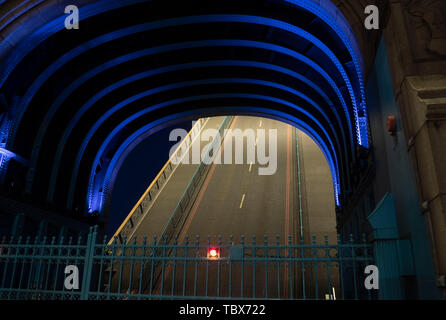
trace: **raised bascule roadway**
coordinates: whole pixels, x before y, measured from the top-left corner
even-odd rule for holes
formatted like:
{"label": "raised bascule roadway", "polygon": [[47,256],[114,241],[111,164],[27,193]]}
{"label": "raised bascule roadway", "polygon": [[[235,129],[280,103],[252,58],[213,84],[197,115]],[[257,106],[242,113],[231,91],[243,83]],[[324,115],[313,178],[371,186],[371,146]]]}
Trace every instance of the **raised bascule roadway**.
{"label": "raised bascule roadway", "polygon": [[[124,241],[128,243],[142,243],[145,235],[150,243],[156,235],[163,245],[163,238],[174,213],[185,193],[190,193],[190,198],[175,226],[173,235],[165,241],[172,244],[196,243],[210,248],[217,244],[218,254],[235,258],[229,263],[211,259],[195,264],[174,259],[193,257],[207,257],[208,251],[202,247],[195,250],[181,250],[181,246],[173,252],[156,252],[160,256],[176,256],[172,261],[152,266],[145,266],[144,283],[152,283],[144,289],[149,293],[162,296],[166,292],[189,296],[258,297],[272,296],[289,298],[302,296],[302,278],[314,279],[314,270],[309,268],[305,271],[302,265],[297,263],[244,263],[238,259],[234,248],[243,243],[251,244],[255,238],[258,243],[268,242],[282,245],[312,243],[312,235],[318,235],[318,241],[323,241],[322,235],[329,235],[329,243],[336,243],[334,200],[330,171],[322,153],[314,142],[307,136],[293,127],[282,122],[258,117],[237,116],[201,119],[203,124],[198,135],[191,135],[192,142],[182,155],[181,160],[188,156],[191,161],[192,143],[199,143],[203,153],[209,142],[200,140],[200,135],[204,130],[222,127],[225,119],[231,118],[227,127],[233,132],[238,129],[242,132],[265,130],[265,143],[266,155],[272,156],[269,149],[270,130],[277,130],[277,168],[272,175],[260,175],[258,169],[269,165],[248,160],[249,143],[253,142],[257,154],[259,139],[257,135],[254,140],[243,137],[243,164],[235,164],[236,143],[232,136],[226,133],[218,144],[216,158],[221,159],[221,163],[210,163],[200,177],[196,180],[198,164],[180,163],[166,179],[149,207]],[[243,255],[258,257],[286,257],[297,253],[282,249],[266,251],[253,249],[244,251]],[[128,288],[129,263],[124,263],[122,268],[115,269],[116,274],[123,274],[120,284],[114,281],[113,290]],[[319,271],[317,286],[321,286],[320,294],[327,293],[327,271]],[[337,285],[336,267],[332,266],[330,288]],[[224,154],[229,149],[232,153],[232,164],[226,164]],[[134,267],[132,281],[138,283],[139,268]],[[222,244],[234,245],[233,249],[224,249]],[[306,285],[313,289],[315,284],[309,280]],[[219,277],[208,277],[214,273]],[[197,186],[191,190],[190,185]]]}

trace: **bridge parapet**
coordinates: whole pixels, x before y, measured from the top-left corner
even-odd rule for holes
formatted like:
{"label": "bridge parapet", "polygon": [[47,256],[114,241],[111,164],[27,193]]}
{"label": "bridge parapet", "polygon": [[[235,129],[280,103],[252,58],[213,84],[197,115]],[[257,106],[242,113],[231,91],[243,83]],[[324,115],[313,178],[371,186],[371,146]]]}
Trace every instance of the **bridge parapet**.
{"label": "bridge parapet", "polygon": [[183,140],[152,182],[126,218],[110,240],[110,245],[115,237],[119,240],[120,243],[125,243],[124,238],[129,238],[139,223],[152,206],[158,195],[161,191],[164,184],[166,184],[180,162],[178,159],[182,158],[187,152],[195,136],[200,133],[202,127],[206,120],[204,118],[198,120],[194,125],[188,134]]}

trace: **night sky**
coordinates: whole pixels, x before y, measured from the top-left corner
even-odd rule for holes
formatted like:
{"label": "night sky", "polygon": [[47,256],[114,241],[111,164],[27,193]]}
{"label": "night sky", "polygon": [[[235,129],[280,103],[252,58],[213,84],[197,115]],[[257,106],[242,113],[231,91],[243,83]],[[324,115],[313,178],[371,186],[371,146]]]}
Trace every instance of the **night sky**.
{"label": "night sky", "polygon": [[171,127],[165,128],[153,134],[136,147],[129,155],[123,164],[118,174],[112,195],[110,217],[108,235],[112,236],[125,218],[167,161],[169,157],[170,148],[177,142],[169,140],[169,135],[172,130],[176,128],[183,128],[189,131],[193,122],[187,122],[179,123]]}

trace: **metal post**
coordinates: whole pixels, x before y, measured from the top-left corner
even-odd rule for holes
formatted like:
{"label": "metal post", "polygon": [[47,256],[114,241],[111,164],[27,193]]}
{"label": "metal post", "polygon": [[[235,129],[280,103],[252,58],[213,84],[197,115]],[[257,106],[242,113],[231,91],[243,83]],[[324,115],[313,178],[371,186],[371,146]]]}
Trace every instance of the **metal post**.
{"label": "metal post", "polygon": [[97,233],[97,226],[91,227],[88,236],[86,249],[86,253],[84,269],[81,291],[80,300],[88,300],[88,293],[89,295],[91,281],[93,264],[93,260],[95,249]]}
{"label": "metal post", "polygon": [[24,213],[20,213],[15,216],[12,228],[11,236],[16,237],[21,234],[23,230],[25,217]]}
{"label": "metal post", "polygon": [[375,262],[379,271],[379,289],[378,293],[380,299],[403,299],[402,283],[398,258],[398,246],[399,236],[395,214],[395,210],[393,198],[391,194],[387,193],[378,205],[376,209],[369,215],[368,219],[372,226],[374,231],[374,243]]}

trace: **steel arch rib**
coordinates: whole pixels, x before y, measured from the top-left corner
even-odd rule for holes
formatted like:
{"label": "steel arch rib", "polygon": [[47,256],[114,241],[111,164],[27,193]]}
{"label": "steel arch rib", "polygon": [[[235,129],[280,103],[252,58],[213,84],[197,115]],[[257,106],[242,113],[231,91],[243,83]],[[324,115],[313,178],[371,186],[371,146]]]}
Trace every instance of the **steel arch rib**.
{"label": "steel arch rib", "polygon": [[[274,115],[279,116],[283,119],[293,123],[296,127],[304,132],[313,139],[313,140],[319,147],[323,153],[329,165],[332,174],[335,197],[336,204],[339,206],[339,173],[337,163],[338,163],[336,154],[331,155],[328,151],[320,136],[309,126],[304,122],[299,119],[275,110],[249,106],[243,107],[221,107],[224,108],[237,109],[241,110],[248,109],[254,111],[259,111],[266,115]],[[157,125],[151,123],[137,130],[123,142],[115,153],[108,167],[103,181],[102,188],[103,192],[98,206],[100,213],[103,209],[103,204],[105,203],[108,189],[108,185],[116,165],[125,150],[132,141],[145,132]],[[87,204],[90,207],[93,201],[93,188],[94,178],[92,175],[90,178],[89,184]],[[192,111],[181,114],[180,117],[192,114],[196,114]],[[165,118],[164,122],[175,116],[170,116]]]}
{"label": "steel arch rib", "polygon": [[[357,59],[361,58],[358,48],[353,46],[356,44],[354,37],[346,37],[351,34],[351,29],[348,29],[348,25],[346,22],[347,30],[343,25],[339,25],[337,21],[339,16],[343,16],[338,14],[339,10],[328,0],[286,0],[283,2],[288,2],[305,9],[324,19],[327,24],[335,31],[342,40],[348,49],[352,57],[355,64],[355,68],[358,75],[358,80],[360,84],[361,95],[363,98],[363,89],[361,69],[362,65],[359,65]],[[143,2],[147,0],[116,0],[112,1],[108,0],[104,0],[81,8],[86,10],[87,14],[82,17],[83,19],[105,11],[124,6],[130,4]],[[35,43],[29,43],[24,47],[33,48],[38,41],[41,41],[53,33],[61,29],[63,24],[63,18],[57,19],[58,23],[54,23],[45,30],[34,34]],[[12,70],[14,64],[7,64],[6,70]],[[16,61],[20,61],[20,58],[16,55],[11,55]],[[1,83],[3,78],[6,81],[6,77],[2,76],[0,78]],[[361,104],[361,106],[365,112],[365,104]],[[367,115],[366,111],[363,115]],[[330,13],[335,12],[335,14]]]}
{"label": "steel arch rib", "polygon": [[[69,135],[79,119],[92,104],[107,93],[111,91],[110,87],[104,89],[95,97],[94,97],[81,108],[76,114],[65,131],[57,149],[56,156],[50,180],[50,187],[48,196],[48,200],[52,200],[54,194],[55,184],[61,157],[63,147],[65,146]],[[330,125],[330,121],[323,110],[310,98],[291,88],[273,82],[251,79],[250,82],[254,84],[256,83],[265,85],[269,84],[273,87],[280,88],[296,95],[306,100],[311,104],[324,116],[326,121]],[[154,69],[122,80],[111,87],[116,88],[119,86],[127,84],[130,82],[148,75],[156,74],[161,71],[176,70],[177,66],[165,67],[167,68]],[[343,127],[342,122],[337,113],[333,111],[333,113],[337,120],[338,125],[341,130],[342,137],[345,145],[347,145],[345,135],[342,129]],[[124,101],[107,111],[106,116],[110,115],[116,107],[125,105],[126,101]],[[87,142],[82,144],[81,150],[84,150],[85,146],[92,135],[88,134]],[[34,163],[31,167],[35,167],[36,158],[38,154],[37,152],[33,152],[35,157],[33,157]],[[189,67],[196,66],[196,64],[189,64],[180,66],[184,67]],[[195,83],[208,83],[205,81],[200,82],[188,82],[192,85]],[[148,92],[153,93],[160,92],[159,90],[152,90]],[[94,127],[97,127],[101,122],[96,122]],[[41,140],[37,140],[36,146],[40,144]],[[206,65],[212,65],[212,62],[207,62]],[[306,78],[300,77],[300,80],[307,80]],[[170,86],[163,86],[167,90]],[[225,80],[219,80],[222,82],[231,80]],[[217,65],[224,64],[222,63],[218,63]],[[235,77],[232,81],[236,81]],[[100,119],[104,119],[103,115]],[[237,80],[241,82],[242,80]]]}
{"label": "steel arch rib", "polygon": [[[336,66],[348,88],[352,102],[353,110],[356,118],[355,122],[357,129],[357,134],[360,132],[359,127],[359,121],[357,118],[356,99],[349,79],[342,65],[334,54],[321,42],[315,37],[302,29],[287,23],[277,20],[262,17],[237,15],[207,15],[203,16],[193,16],[163,20],[130,27],[123,29],[95,38],[65,54],[49,67],[35,80],[33,84],[26,93],[19,107],[17,118],[12,131],[8,137],[8,147],[10,148],[15,139],[15,131],[20,123],[27,106],[42,84],[56,71],[63,65],[75,57],[98,45],[129,35],[139,32],[153,30],[169,26],[176,26],[188,24],[206,23],[213,22],[240,22],[260,24],[288,31],[311,42],[328,56]],[[303,60],[309,59],[305,56],[290,49],[281,47],[290,53],[288,55],[301,56]],[[318,73],[322,72],[326,74],[324,70],[319,67]],[[257,42],[246,40],[237,40],[241,42]],[[346,110],[348,114],[347,106],[343,106]],[[206,40],[211,42],[216,40]]]}
{"label": "steel arch rib", "polygon": [[[81,85],[83,81],[105,69],[114,65],[120,61],[124,62],[131,55],[134,57],[139,57],[145,54],[161,53],[177,49],[194,48],[206,46],[226,46],[230,45],[234,46],[251,47],[260,48],[282,53],[287,54],[305,63],[321,74],[331,86],[343,106],[347,124],[349,127],[350,133],[350,137],[352,137],[353,133],[351,126],[351,121],[345,100],[332,78],[318,65],[308,58],[292,50],[280,46],[262,42],[255,41],[233,40],[208,40],[204,41],[198,41],[167,45],[143,50],[112,60],[100,66],[73,83],[73,87],[70,86],[55,102],[50,108],[50,110],[43,122],[43,131],[49,123],[52,117],[63,102],[75,88]],[[43,133],[39,128],[38,138],[43,140]],[[38,141],[35,145],[39,146]]]}
{"label": "steel arch rib", "polygon": [[[361,51],[360,51],[358,43],[348,22],[336,6],[329,0],[282,0],[283,2],[288,3],[306,10],[320,18],[331,27],[340,38],[348,49],[354,61],[361,82],[362,82],[361,69],[363,68]],[[14,54],[10,55],[3,68],[0,69],[0,87],[4,84],[10,73],[21,60],[38,45],[47,39],[52,35],[62,30],[64,25],[65,16],[62,16],[45,24],[14,50]],[[99,14],[127,6],[144,2],[149,2],[153,0],[102,0],[94,3],[81,6],[82,12],[81,21]],[[2,43],[8,43],[14,36],[14,32],[6,37]],[[0,42],[0,53],[3,49]]]}
{"label": "steel arch rib", "polygon": [[[285,105],[301,112],[311,119],[319,128],[324,134],[327,140],[330,144],[331,149],[334,155],[336,153],[336,149],[333,145],[330,136],[322,125],[310,114],[305,110],[294,104],[284,100],[255,94],[242,94],[238,93],[236,94],[213,94],[187,97],[163,102],[147,108],[136,113],[119,124],[107,137],[104,141],[96,154],[95,159],[93,162],[92,168],[96,167],[102,154],[114,135],[118,132],[126,125],[132,121],[136,120],[139,117],[150,112],[167,106],[191,101],[208,99],[229,98],[243,98],[258,99],[270,101]],[[73,200],[75,187],[79,166],[79,153],[75,162],[75,167],[72,172],[72,173],[67,204],[71,209]]]}
{"label": "steel arch rib", "polygon": [[[367,124],[367,112],[366,107],[364,83],[362,69],[363,71],[363,64],[361,50],[359,49],[359,45],[353,33],[353,31],[350,25],[338,8],[329,0],[283,0],[289,3],[299,6],[311,12],[319,17],[330,26],[341,39],[348,50],[353,60],[359,83],[359,87],[361,99],[361,105],[360,105],[364,115],[365,121]],[[364,132],[365,141],[360,141],[363,146],[367,148],[369,147],[369,139],[367,131],[367,128],[362,128]],[[328,10],[333,12],[333,14],[329,14]]]}
{"label": "steel arch rib", "polygon": [[[90,71],[79,78],[63,91],[51,106],[40,128],[36,138],[35,146],[32,153],[31,160],[31,167],[34,167],[41,143],[46,131],[46,129],[55,113],[66,99],[81,85],[86,81],[96,75],[110,67],[114,66],[119,63],[140,57],[148,51],[148,49],[126,55],[112,60]],[[285,68],[260,62],[251,62],[247,61],[242,63],[241,60],[228,60],[243,66],[250,66],[258,68],[267,68],[271,70],[278,71],[292,76],[308,84],[314,89],[326,100],[328,104],[334,108],[334,105],[321,89],[311,81],[298,73]],[[219,61],[226,61],[224,60],[220,60],[215,62],[200,62],[184,64],[170,67],[166,67],[157,69],[153,69],[153,73],[157,72],[162,72],[175,71],[175,68],[197,67],[214,66],[218,66]],[[94,96],[94,101],[98,100],[110,91],[104,89],[98,94]],[[351,119],[347,118],[347,124],[349,128],[350,139],[352,139]],[[138,74],[128,78],[132,78],[137,80],[144,75],[142,74]],[[72,121],[73,122],[77,121],[80,117],[77,112]],[[83,111],[87,105],[92,105],[91,99],[88,103],[81,108]],[[74,124],[69,124],[69,132],[74,125]],[[121,80],[116,83],[116,87],[123,81]],[[341,104],[345,105],[345,101],[341,100]],[[343,97],[338,96],[338,98],[343,99]],[[334,113],[337,115],[336,109]]]}
{"label": "steel arch rib", "polygon": [[[82,143],[75,161],[76,164],[80,163],[84,152],[89,142],[100,125],[111,115],[120,109],[133,102],[156,93],[162,92],[173,89],[204,84],[231,83],[247,83],[273,87],[293,94],[300,97],[315,108],[324,118],[327,123],[330,127],[332,135],[336,137],[337,147],[344,146],[344,150],[347,154],[345,136],[341,129],[343,144],[340,144],[337,132],[324,112],[314,101],[297,91],[286,86],[272,82],[253,79],[231,78],[223,78],[221,79],[212,79],[189,81],[171,84],[149,90],[146,91],[122,101],[112,107],[96,121],[85,137]],[[53,167],[52,181],[54,182],[50,188],[51,196],[54,196],[55,183],[57,176],[58,168],[60,164],[60,157]],[[340,128],[342,128],[342,124],[339,122]],[[60,144],[61,148],[64,144]]]}

